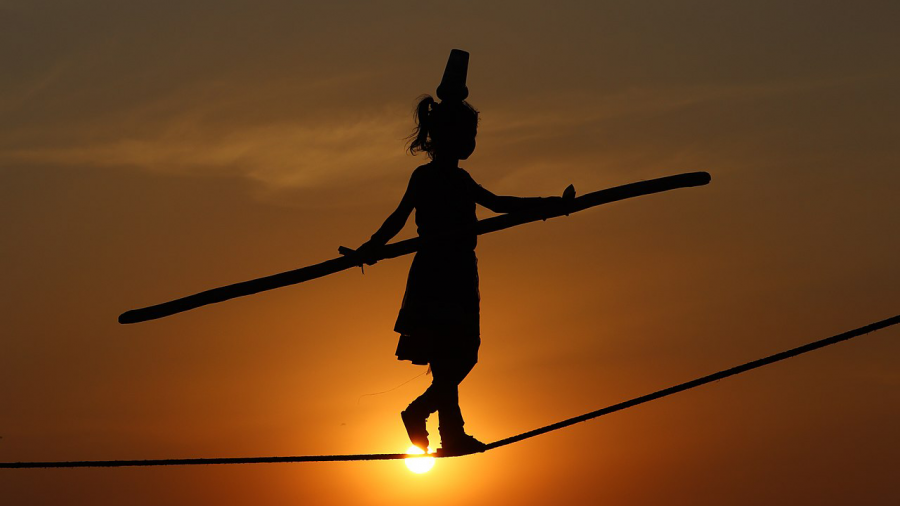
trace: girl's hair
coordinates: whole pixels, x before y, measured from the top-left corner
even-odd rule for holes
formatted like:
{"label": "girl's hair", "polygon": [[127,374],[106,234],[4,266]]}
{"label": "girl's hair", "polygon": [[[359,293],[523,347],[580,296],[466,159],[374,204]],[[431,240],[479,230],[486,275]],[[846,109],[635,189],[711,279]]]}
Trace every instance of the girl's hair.
{"label": "girl's hair", "polygon": [[479,112],[466,101],[455,103],[438,103],[429,95],[422,95],[419,100],[414,112],[416,126],[413,132],[408,138],[408,151],[414,155],[420,152],[425,152],[432,160],[435,155],[435,135],[439,138],[456,135],[465,135],[469,133],[474,137],[477,127]]}

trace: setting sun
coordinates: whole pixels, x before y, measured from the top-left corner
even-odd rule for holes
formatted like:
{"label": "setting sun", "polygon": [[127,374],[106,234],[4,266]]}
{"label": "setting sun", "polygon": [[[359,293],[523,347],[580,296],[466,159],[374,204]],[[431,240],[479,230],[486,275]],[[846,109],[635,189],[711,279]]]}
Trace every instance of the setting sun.
{"label": "setting sun", "polygon": [[[405,459],[405,463],[410,470],[415,473],[420,474],[427,472],[435,465],[435,457],[415,457]],[[415,446],[411,446],[407,449],[406,453],[410,455],[421,455],[426,452]]]}

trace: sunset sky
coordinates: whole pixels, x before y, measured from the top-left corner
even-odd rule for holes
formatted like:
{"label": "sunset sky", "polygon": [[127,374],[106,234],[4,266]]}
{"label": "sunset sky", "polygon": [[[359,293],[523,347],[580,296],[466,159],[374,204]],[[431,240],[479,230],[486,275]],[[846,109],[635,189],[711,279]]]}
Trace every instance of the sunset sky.
{"label": "sunset sky", "polygon": [[[581,193],[698,169],[712,173],[711,185],[635,199],[482,237],[478,244],[483,342],[478,365],[460,388],[467,430],[487,443],[900,313],[900,4],[896,0],[848,2],[814,1],[375,2],[227,1],[0,1],[0,322],[0,461],[145,459],[403,452],[410,445],[398,414],[430,382],[423,368],[396,361],[394,325],[411,256],[158,320],[124,327],[115,321],[121,312],[227,284],[320,262],[367,240],[398,203],[412,170],[426,160],[404,152],[417,96],[434,92],[452,47],[470,51],[469,99],[481,112],[477,151],[461,165],[484,187],[504,195],[558,195],[570,182]],[[14,505],[449,505],[453,504],[752,505],[895,505],[900,503],[900,328],[891,328],[753,372],[479,455],[440,460],[428,474],[412,474],[400,461],[106,469],[0,470],[0,503]],[[416,235],[411,221],[397,239]]]}

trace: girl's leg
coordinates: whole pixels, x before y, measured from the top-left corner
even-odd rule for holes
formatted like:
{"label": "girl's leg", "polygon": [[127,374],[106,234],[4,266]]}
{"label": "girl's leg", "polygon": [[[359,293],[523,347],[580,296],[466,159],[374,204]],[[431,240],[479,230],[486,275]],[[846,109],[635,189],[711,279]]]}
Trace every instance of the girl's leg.
{"label": "girl's leg", "polygon": [[426,417],[432,413],[436,412],[438,408],[437,394],[433,379],[432,384],[422,394],[409,404],[406,411],[424,415]]}
{"label": "girl's leg", "polygon": [[425,392],[412,402],[401,415],[412,442],[417,446],[424,449],[428,446],[428,434],[426,428],[426,419],[432,412],[439,411],[442,448],[446,449],[450,446],[465,447],[465,451],[480,451],[471,444],[484,445],[464,433],[464,422],[458,402],[458,386],[474,367],[477,362],[477,355],[480,341],[477,337],[468,343],[456,343],[451,349],[443,350],[431,360],[432,383]]}
{"label": "girl's leg", "polygon": [[461,360],[448,357],[443,357],[431,362],[432,378],[432,384],[402,412],[401,416],[412,443],[426,451],[429,443],[426,422],[429,415],[437,411],[439,412],[442,443],[449,437],[464,434],[464,422],[458,402],[458,386],[475,365],[475,360]]}
{"label": "girl's leg", "polygon": [[433,376],[432,383],[423,394],[410,403],[408,407],[400,414],[410,439],[414,445],[427,452],[429,443],[426,422],[429,415],[438,410],[439,398],[438,390],[435,386],[435,377]]}
{"label": "girl's leg", "polygon": [[410,404],[407,411],[427,416],[439,410],[443,407],[447,414],[441,414],[442,418],[447,418],[448,421],[454,418],[454,406],[458,411],[458,386],[473,368],[477,362],[480,339],[476,338],[462,345],[458,343],[450,350],[441,350],[431,359],[430,363],[433,379],[428,389]]}
{"label": "girl's leg", "polygon": [[432,362],[432,370],[434,377],[432,385],[434,389],[440,420],[441,450],[445,455],[462,454],[484,451],[485,445],[473,437],[465,433],[464,422],[459,405],[458,394],[458,387],[473,368],[477,362],[477,352],[481,341],[477,338],[466,345],[460,347]]}
{"label": "girl's leg", "polygon": [[473,368],[477,361],[477,354],[464,354],[455,356],[442,357],[432,362],[433,382],[428,392],[430,401],[439,413],[440,429],[443,440],[447,434],[455,435],[464,433],[464,422],[459,405],[458,388],[460,384]]}

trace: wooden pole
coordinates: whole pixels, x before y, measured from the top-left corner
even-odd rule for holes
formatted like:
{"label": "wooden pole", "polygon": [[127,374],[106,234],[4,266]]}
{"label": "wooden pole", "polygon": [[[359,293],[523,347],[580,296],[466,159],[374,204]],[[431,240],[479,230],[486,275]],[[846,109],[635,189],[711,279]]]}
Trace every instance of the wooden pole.
{"label": "wooden pole", "polygon": [[[343,256],[305,267],[260,278],[212,289],[156,305],[127,311],[119,316],[118,323],[125,324],[141,322],[161,318],[207,305],[307,281],[345,270],[359,265],[359,260],[350,255]],[[481,235],[532,222],[566,215],[600,205],[636,197],[682,188],[706,185],[712,180],[707,172],[693,172],[633,183],[594,192],[573,199],[563,205],[548,205],[525,212],[505,214],[481,220],[475,226],[476,235]],[[421,239],[417,237],[386,245],[379,251],[374,260],[394,258],[415,252],[419,247]]]}

